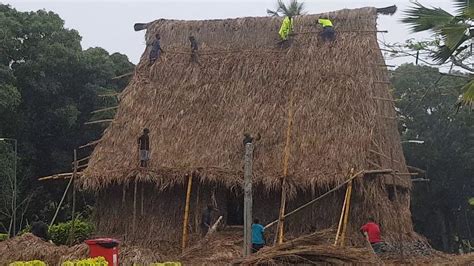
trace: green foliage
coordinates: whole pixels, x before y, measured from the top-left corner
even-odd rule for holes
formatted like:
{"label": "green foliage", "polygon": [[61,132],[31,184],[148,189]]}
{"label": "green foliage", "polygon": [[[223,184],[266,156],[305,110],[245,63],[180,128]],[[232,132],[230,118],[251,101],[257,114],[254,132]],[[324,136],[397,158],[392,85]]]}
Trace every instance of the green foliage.
{"label": "green foliage", "polygon": [[[81,37],[76,30],[65,28],[63,20],[55,13],[42,10],[31,12],[20,12],[7,5],[0,4],[0,137],[12,137],[18,140],[18,204],[28,198],[32,199],[20,206],[18,212],[22,213],[27,208],[24,218],[29,221],[36,214],[46,221],[50,221],[64,188],[58,183],[38,182],[36,178],[54,173],[71,171],[72,151],[79,146],[99,138],[105,128],[104,124],[84,125],[85,122],[97,119],[114,118],[114,111],[92,114],[91,111],[118,105],[117,99],[100,97],[100,94],[121,92],[127,84],[130,77],[115,80],[111,78],[133,71],[134,66],[125,55],[116,53],[112,54],[101,48],[81,49]],[[0,143],[0,232],[7,231],[11,212],[2,206],[11,206],[11,180],[13,168],[12,148]],[[58,216],[59,222],[70,219],[70,205],[65,203]],[[78,211],[93,203],[89,199],[86,203],[78,202]],[[90,150],[84,150],[77,156],[86,157]]]}
{"label": "green foliage", "polygon": [[279,14],[286,16],[291,18],[298,15],[301,15],[304,9],[304,3],[299,3],[298,0],[290,0],[290,1],[289,5],[286,5],[282,0],[278,0],[277,3],[277,9],[274,11],[267,9],[267,14],[273,16],[279,16]]}
{"label": "green foliage", "polygon": [[91,258],[82,260],[68,261],[62,263],[62,266],[107,266],[108,264],[104,257],[94,257],[96,258]]}
{"label": "green foliage", "polygon": [[465,238],[469,236],[468,232],[474,230],[474,224],[465,221],[472,221],[472,214],[468,210],[468,199],[472,197],[474,164],[474,121],[470,112],[464,109],[456,110],[455,106],[462,86],[465,82],[464,77],[457,77],[441,75],[438,69],[425,66],[402,65],[392,73],[392,83],[394,87],[400,121],[400,127],[403,140],[423,140],[424,144],[403,143],[404,152],[408,165],[427,170],[426,177],[430,179],[429,183],[415,183],[412,195],[412,215],[416,230],[429,238],[431,243],[435,248],[450,251],[450,240],[455,232]]}
{"label": "green foliage", "polygon": [[8,234],[0,234],[0,241],[4,241],[4,240],[8,239]]}
{"label": "green foliage", "polygon": [[[68,240],[72,226],[72,221],[69,221],[65,223],[60,223],[56,225],[51,226],[49,229],[49,237],[55,244],[60,245],[64,245],[69,244]],[[94,229],[93,225],[89,222],[80,220],[76,220],[74,226],[73,240],[71,244],[76,244],[81,243],[85,240],[90,237]]]}
{"label": "green foliage", "polygon": [[17,261],[9,264],[9,266],[47,266],[47,264],[45,262],[37,260],[32,260],[34,261],[25,261],[27,262]]}

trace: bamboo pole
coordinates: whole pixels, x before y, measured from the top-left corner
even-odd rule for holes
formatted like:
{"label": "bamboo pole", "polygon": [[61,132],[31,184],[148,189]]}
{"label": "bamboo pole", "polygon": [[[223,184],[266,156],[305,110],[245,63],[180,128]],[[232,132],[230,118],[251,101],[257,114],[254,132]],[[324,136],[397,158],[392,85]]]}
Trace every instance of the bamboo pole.
{"label": "bamboo pole", "polygon": [[69,231],[68,242],[70,246],[73,242],[74,238],[75,222],[75,213],[76,197],[75,178],[77,173],[78,165],[77,155],[77,151],[75,148],[73,153],[74,159],[74,166],[72,178],[71,177],[72,183],[72,193],[73,191],[72,200],[72,225]]}
{"label": "bamboo pole", "polygon": [[345,195],[342,208],[337,230],[335,239],[334,244],[334,246],[338,246],[337,245],[339,241],[342,228],[343,224],[344,217],[345,211],[346,206],[348,197],[348,190],[346,189]]}
{"label": "bamboo pole", "polygon": [[59,212],[61,206],[64,200],[73,180],[73,178],[72,177],[69,181],[67,186],[59,203],[55,213],[50,223],[50,228],[54,223],[55,219],[56,219]]}
{"label": "bamboo pole", "polygon": [[291,129],[293,122],[293,110],[292,110],[294,94],[292,90],[290,96],[288,110],[288,124],[286,134],[286,142],[284,151],[283,170],[283,178],[281,186],[282,190],[279,215],[278,230],[278,244],[282,244],[284,237],[284,218],[286,202],[286,178],[288,174],[288,168],[290,152]]}
{"label": "bamboo pole", "polygon": [[[328,195],[333,192],[338,190],[344,186],[352,180],[357,177],[363,175],[364,171],[362,170],[355,174],[350,178],[342,183],[326,192],[320,196],[306,203],[292,211],[284,215],[284,218],[288,217],[310,206]],[[280,220],[274,220],[265,226],[265,230],[266,229],[272,226],[278,222]]]}
{"label": "bamboo pole", "polygon": [[[400,217],[400,211],[399,207],[398,194],[396,185],[395,181],[395,177],[394,173],[391,173],[392,180],[394,192],[395,200],[395,204],[396,208],[397,216]],[[397,221],[399,237],[399,242],[400,254],[402,261],[404,258],[403,244],[402,237],[402,227],[400,221],[400,219],[397,220]],[[394,165],[393,153],[393,149],[391,148],[390,148],[390,161],[392,169]]]}
{"label": "bamboo pole", "polygon": [[118,106],[112,106],[114,107],[109,107],[96,110],[91,112],[91,114],[93,114],[106,111],[118,109]]}
{"label": "bamboo pole", "polygon": [[350,209],[352,190],[352,186],[353,182],[352,180],[348,183],[348,187],[347,189],[348,191],[347,196],[347,200],[344,217],[344,221],[341,234],[341,246],[343,247],[345,244],[345,237],[347,230],[348,222],[350,213]]}
{"label": "bamboo pole", "polygon": [[182,251],[184,251],[186,247],[188,240],[188,235],[189,215],[190,203],[192,187],[192,174],[189,174],[187,189],[186,193],[185,206],[183,221],[182,241]]}
{"label": "bamboo pole", "polygon": [[84,125],[88,125],[102,123],[112,122],[114,120],[112,119],[102,119],[104,120],[100,120],[85,122]]}
{"label": "bamboo pole", "polygon": [[139,179],[135,178],[134,187],[133,205],[133,232],[135,232],[136,227],[136,223],[137,205],[137,192],[138,180]]}

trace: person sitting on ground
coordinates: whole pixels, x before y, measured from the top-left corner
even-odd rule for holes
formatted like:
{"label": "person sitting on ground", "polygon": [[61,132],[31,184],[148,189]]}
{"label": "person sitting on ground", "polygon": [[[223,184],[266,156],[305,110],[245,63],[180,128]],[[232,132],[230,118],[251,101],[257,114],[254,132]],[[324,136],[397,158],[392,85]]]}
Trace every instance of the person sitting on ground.
{"label": "person sitting on ground", "polygon": [[320,35],[324,42],[325,41],[334,41],[335,39],[335,32],[333,28],[333,24],[332,24],[331,20],[329,20],[327,16],[321,17],[323,18],[318,19],[318,23],[323,26],[323,30],[320,34]]}
{"label": "person sitting on ground", "polygon": [[138,140],[139,158],[141,167],[146,167],[148,166],[148,162],[150,158],[150,143],[148,134],[150,129],[146,128],[143,130],[143,134],[138,138]]}
{"label": "person sitting on ground", "polygon": [[161,49],[160,40],[161,38],[159,33],[158,32],[155,36],[155,40],[153,41],[151,50],[149,56],[149,64],[150,66],[154,64],[157,59],[159,58],[161,53],[164,52],[162,48]]}
{"label": "person sitting on ground", "polygon": [[47,241],[49,240],[48,229],[48,225],[43,222],[44,221],[39,220],[37,216],[34,217],[34,222],[32,223],[31,232],[34,235],[40,238],[45,241]]}
{"label": "person sitting on ground", "polygon": [[209,204],[205,210],[203,212],[201,218],[201,233],[202,237],[206,236],[212,225],[212,214],[215,210],[213,206],[214,205]]}
{"label": "person sitting on ground", "polygon": [[367,240],[371,245],[375,253],[377,254],[381,253],[382,243],[381,234],[379,225],[375,223],[374,219],[370,216],[368,220],[369,222],[362,226],[360,230],[361,232]]}
{"label": "person sitting on ground", "polygon": [[258,251],[262,248],[263,248],[266,242],[264,232],[264,226],[259,223],[259,219],[254,219],[251,229],[252,253],[254,253]]}

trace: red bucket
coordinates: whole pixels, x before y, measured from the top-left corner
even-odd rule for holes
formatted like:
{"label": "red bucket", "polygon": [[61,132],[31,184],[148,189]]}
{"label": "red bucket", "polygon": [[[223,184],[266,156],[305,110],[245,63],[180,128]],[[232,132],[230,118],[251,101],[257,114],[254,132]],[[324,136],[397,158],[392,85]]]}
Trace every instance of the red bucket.
{"label": "red bucket", "polygon": [[89,255],[91,258],[98,257],[104,257],[107,262],[109,266],[119,266],[118,260],[119,248],[118,250],[119,241],[115,239],[109,238],[98,238],[96,239],[92,239],[84,241],[89,247]]}

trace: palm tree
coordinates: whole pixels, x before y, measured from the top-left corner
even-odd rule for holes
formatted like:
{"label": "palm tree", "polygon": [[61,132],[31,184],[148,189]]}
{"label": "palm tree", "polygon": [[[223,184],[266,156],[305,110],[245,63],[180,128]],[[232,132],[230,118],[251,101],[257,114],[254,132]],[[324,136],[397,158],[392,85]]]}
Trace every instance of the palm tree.
{"label": "palm tree", "polygon": [[300,3],[296,0],[291,0],[288,6],[281,0],[277,0],[277,9],[274,11],[267,9],[267,14],[272,16],[276,16],[283,15],[288,17],[291,18],[297,15],[301,15],[304,8],[304,3]]}
{"label": "palm tree", "polygon": [[455,65],[467,70],[471,75],[471,79],[467,83],[462,89],[463,93],[460,98],[460,103],[465,105],[474,106],[474,80],[472,77],[474,73],[474,68],[465,63],[472,55],[472,40],[474,36],[474,0],[453,0],[457,8],[455,16],[440,8],[428,8],[417,2],[411,8],[406,11],[406,15],[402,20],[402,22],[409,24],[413,32],[419,32],[431,30],[441,39],[431,57],[439,64],[445,63],[449,60]]}

